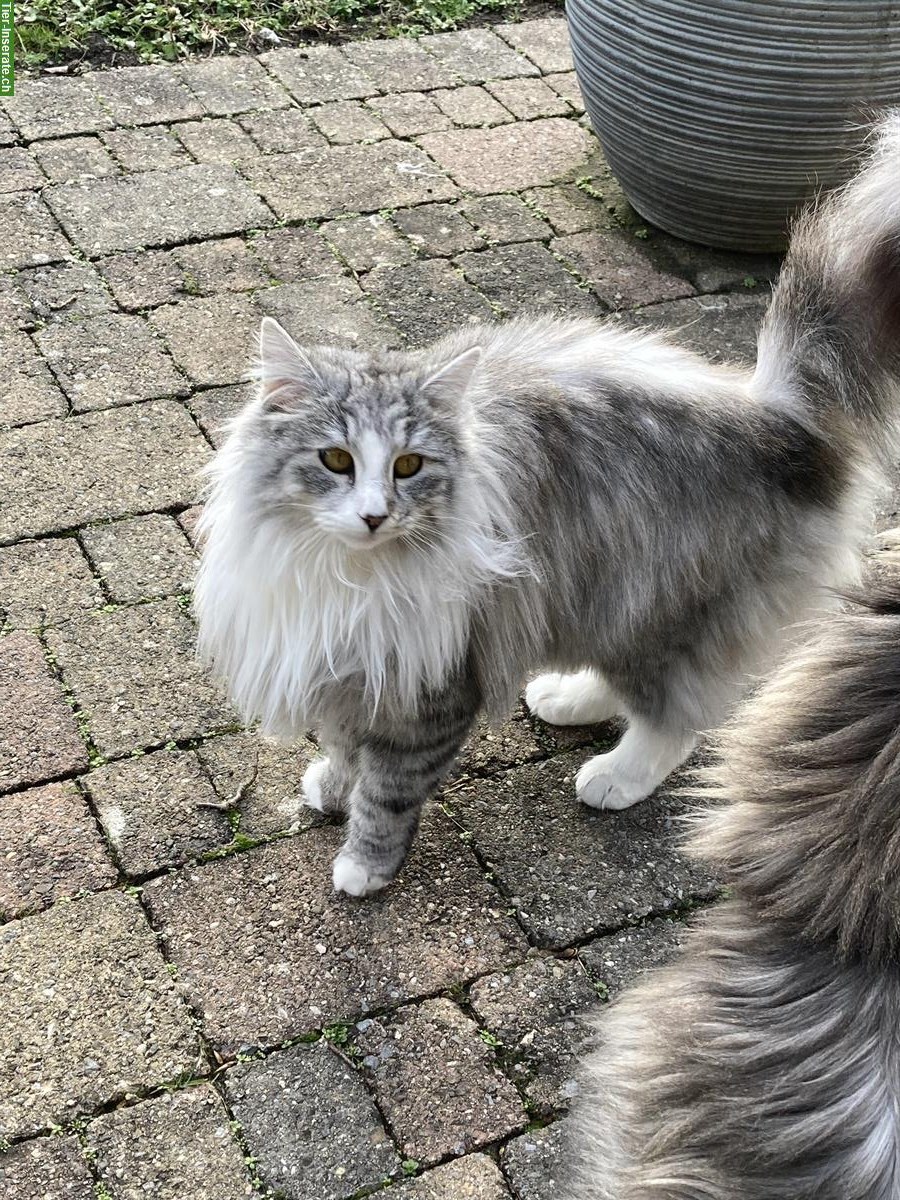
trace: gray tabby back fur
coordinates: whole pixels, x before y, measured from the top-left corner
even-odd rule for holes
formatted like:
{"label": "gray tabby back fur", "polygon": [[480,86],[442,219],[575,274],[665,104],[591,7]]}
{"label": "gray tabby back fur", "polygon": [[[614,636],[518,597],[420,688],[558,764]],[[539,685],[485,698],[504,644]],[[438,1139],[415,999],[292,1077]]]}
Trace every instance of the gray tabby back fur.
{"label": "gray tabby back fur", "polygon": [[819,636],[780,672],[720,738],[723,764],[707,773],[707,783],[731,804],[700,820],[692,848],[720,869],[735,897],[708,915],[677,961],[622,997],[604,1017],[573,1134],[579,1183],[571,1193],[580,1200],[895,1200],[900,1194],[900,577],[871,591],[861,608],[823,624]]}
{"label": "gray tabby back fur", "polygon": [[[380,888],[399,871],[415,833],[423,803],[447,772],[478,710],[504,714],[535,667],[554,671],[531,684],[526,696],[538,715],[563,723],[626,714],[629,729],[615,750],[586,762],[575,783],[579,799],[598,808],[623,808],[649,794],[689,753],[699,732],[719,724],[752,675],[771,664],[783,629],[828,603],[829,588],[854,580],[880,452],[888,450],[900,375],[900,112],[883,123],[866,167],[854,183],[800,225],[762,330],[755,372],[712,365],[663,339],[592,322],[537,318],[462,329],[423,351],[367,353],[318,347],[302,350],[270,319],[262,323],[260,396],[240,415],[215,463],[203,523],[205,547],[196,597],[202,649],[224,677],[244,715],[287,738],[314,724],[329,755],[303,781],[309,804],[350,815],[348,839],[335,865],[335,887],[358,895]],[[334,474],[320,458],[331,447],[352,455],[352,474]],[[397,457],[420,454],[423,468],[410,478],[395,478]]]}

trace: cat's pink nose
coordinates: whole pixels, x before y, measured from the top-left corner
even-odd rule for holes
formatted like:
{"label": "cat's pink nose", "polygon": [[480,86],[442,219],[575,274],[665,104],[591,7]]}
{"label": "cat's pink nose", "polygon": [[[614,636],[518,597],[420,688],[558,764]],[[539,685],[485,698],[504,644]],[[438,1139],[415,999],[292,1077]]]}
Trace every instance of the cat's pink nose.
{"label": "cat's pink nose", "polygon": [[381,524],[385,521],[387,514],[376,515],[374,514],[361,515],[361,518],[369,528],[373,532],[378,529]]}

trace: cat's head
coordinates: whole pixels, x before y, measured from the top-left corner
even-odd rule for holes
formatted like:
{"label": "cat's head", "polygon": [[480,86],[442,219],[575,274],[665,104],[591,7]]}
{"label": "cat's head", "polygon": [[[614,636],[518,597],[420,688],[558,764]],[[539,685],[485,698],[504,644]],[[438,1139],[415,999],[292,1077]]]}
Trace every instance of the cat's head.
{"label": "cat's head", "polygon": [[276,509],[355,552],[366,554],[397,539],[428,540],[454,510],[464,456],[463,399],[482,352],[475,347],[437,364],[417,355],[389,354],[379,357],[329,348],[301,349],[275,320],[264,318],[260,335],[259,396],[243,431],[252,438],[259,464],[256,503]]}

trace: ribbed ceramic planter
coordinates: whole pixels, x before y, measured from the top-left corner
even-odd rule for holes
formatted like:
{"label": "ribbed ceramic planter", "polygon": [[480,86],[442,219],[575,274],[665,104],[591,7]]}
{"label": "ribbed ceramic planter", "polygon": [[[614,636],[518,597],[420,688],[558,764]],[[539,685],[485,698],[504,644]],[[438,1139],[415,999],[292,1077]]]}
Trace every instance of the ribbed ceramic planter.
{"label": "ribbed ceramic planter", "polygon": [[758,250],[782,248],[791,213],[820,187],[833,185],[850,172],[850,149],[859,142],[858,124],[868,111],[900,102],[900,1],[828,0],[566,0],[577,73],[588,112],[611,167],[634,207],[644,218],[681,237],[710,245]]}

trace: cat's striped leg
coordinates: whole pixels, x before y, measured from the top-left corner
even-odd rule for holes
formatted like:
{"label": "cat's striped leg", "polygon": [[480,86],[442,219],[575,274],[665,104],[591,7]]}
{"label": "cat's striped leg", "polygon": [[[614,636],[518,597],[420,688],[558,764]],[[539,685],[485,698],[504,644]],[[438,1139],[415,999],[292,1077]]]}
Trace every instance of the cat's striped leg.
{"label": "cat's striped leg", "polygon": [[390,882],[401,868],[417,832],[424,803],[439,786],[452,765],[474,719],[476,707],[460,700],[456,704],[436,705],[430,713],[388,734],[368,734],[363,738],[359,754],[359,774],[350,798],[349,834],[334,864],[333,879],[335,889],[358,897],[378,890]]}

